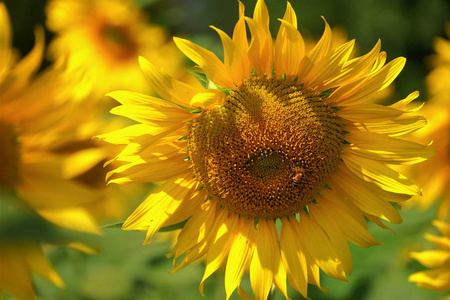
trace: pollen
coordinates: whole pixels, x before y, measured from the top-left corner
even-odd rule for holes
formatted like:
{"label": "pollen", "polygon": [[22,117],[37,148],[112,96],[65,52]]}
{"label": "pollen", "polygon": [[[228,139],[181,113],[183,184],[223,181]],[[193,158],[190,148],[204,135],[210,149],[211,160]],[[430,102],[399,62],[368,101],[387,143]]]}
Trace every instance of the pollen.
{"label": "pollen", "polygon": [[223,104],[202,112],[200,116],[191,123],[190,132],[188,136],[188,151],[194,172],[208,193],[220,202],[222,206],[237,214],[254,218],[276,219],[297,213],[311,202],[325,185],[329,176],[335,169],[340,160],[340,154],[343,142],[341,124],[333,109],[326,104],[322,95],[310,90],[304,90],[300,84],[280,78],[262,78],[256,76],[245,80],[241,86],[231,91]]}

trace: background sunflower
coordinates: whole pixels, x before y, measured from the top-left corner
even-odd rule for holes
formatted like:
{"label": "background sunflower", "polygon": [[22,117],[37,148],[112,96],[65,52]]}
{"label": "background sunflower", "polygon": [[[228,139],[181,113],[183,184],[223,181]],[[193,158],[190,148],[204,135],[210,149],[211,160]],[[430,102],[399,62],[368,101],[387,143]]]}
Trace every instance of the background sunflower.
{"label": "background sunflower", "polygon": [[[151,247],[140,247],[144,235],[136,232],[124,232],[114,229],[105,229],[104,252],[94,257],[69,249],[58,249],[50,253],[52,264],[66,283],[66,289],[60,290],[40,278],[36,278],[36,288],[41,299],[87,298],[92,299],[122,299],[132,295],[132,299],[200,299],[198,284],[203,272],[203,265],[193,265],[175,274],[166,273],[172,268],[171,262],[162,256],[170,251],[167,242],[153,243]],[[413,90],[419,90],[423,101],[427,100],[427,87],[424,79],[429,70],[425,58],[433,53],[433,38],[437,36],[445,37],[444,24],[449,18],[450,4],[444,0],[391,1],[387,0],[372,1],[322,0],[318,1],[297,0],[291,2],[299,17],[299,29],[313,40],[319,37],[324,27],[319,15],[324,15],[331,26],[339,25],[345,28],[349,37],[357,40],[360,53],[368,53],[379,37],[383,43],[382,48],[389,54],[388,61],[399,56],[405,56],[407,60],[406,66],[395,82],[396,88],[390,99],[399,99]],[[350,277],[351,285],[322,275],[322,286],[330,288],[332,292],[324,293],[312,285],[309,289],[309,296],[314,299],[440,299],[447,293],[420,289],[407,280],[409,274],[423,270],[423,266],[409,257],[409,252],[429,249],[432,245],[422,237],[427,232],[439,234],[430,222],[436,217],[437,204],[423,212],[419,212],[413,208],[403,213],[404,224],[391,226],[395,234],[369,224],[369,231],[380,241],[386,242],[385,246],[366,249],[350,246],[354,262],[354,271]],[[213,0],[135,0],[150,15],[152,21],[169,29],[172,34],[190,39],[222,56],[222,47],[216,33],[207,27],[212,24],[230,34],[238,17],[236,2]],[[10,13],[14,35],[13,45],[23,53],[28,53],[34,42],[32,26],[45,23],[45,0],[5,0],[6,5]],[[204,291],[208,299],[223,299],[225,294],[223,288],[223,275],[215,274],[209,278]],[[272,18],[282,17],[287,2],[280,0],[266,0]],[[256,0],[243,0],[248,12],[252,11]],[[49,30],[46,34],[47,43],[53,39],[53,35]],[[274,34],[278,22],[271,22],[271,29]],[[304,299],[290,290],[293,299]],[[249,291],[250,282],[243,282],[245,288]],[[283,299],[283,295],[277,293],[275,299]],[[238,299],[236,294],[231,299]]]}

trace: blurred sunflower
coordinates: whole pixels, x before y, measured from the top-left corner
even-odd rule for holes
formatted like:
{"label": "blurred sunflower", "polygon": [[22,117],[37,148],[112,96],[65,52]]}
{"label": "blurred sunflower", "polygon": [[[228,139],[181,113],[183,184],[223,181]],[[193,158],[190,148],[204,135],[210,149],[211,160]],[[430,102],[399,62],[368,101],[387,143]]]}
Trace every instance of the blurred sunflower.
{"label": "blurred sunflower", "polygon": [[[437,38],[434,46],[436,53],[431,59],[433,69],[429,74],[426,80],[430,98],[425,104],[423,112],[428,121],[428,126],[416,133],[416,137],[424,143],[432,143],[430,147],[437,151],[437,155],[424,163],[416,166],[411,170],[414,174],[416,180],[423,188],[423,197],[415,197],[408,205],[417,205],[422,209],[426,209],[438,200],[439,202],[438,219],[444,219],[450,217],[450,137],[449,133],[450,129],[450,41],[442,38]],[[447,34],[450,38],[450,22],[446,28]],[[429,174],[433,174],[432,178]]]}
{"label": "blurred sunflower", "polygon": [[56,33],[56,37],[50,45],[49,54],[52,59],[67,65],[68,77],[79,79],[79,85],[77,89],[78,97],[83,98],[92,91],[99,97],[112,90],[124,88],[141,92],[148,92],[148,87],[138,65],[138,56],[144,56],[158,62],[164,62],[167,70],[175,73],[181,71],[182,56],[177,53],[175,45],[168,41],[167,32],[161,27],[148,24],[146,17],[134,4],[132,0],[50,0],[46,8],[47,20],[47,27]]}
{"label": "blurred sunflower", "polygon": [[[147,245],[161,228],[166,226],[183,227],[173,250],[174,260],[186,253],[174,272],[200,258],[205,258],[207,266],[199,288],[202,293],[205,280],[221,266],[225,264],[225,288],[228,299],[237,287],[242,298],[248,296],[240,286],[244,272],[249,269],[251,285],[255,299],[266,299],[273,284],[287,297],[287,282],[306,298],[308,282],[320,287],[320,269],[333,278],[344,280],[352,270],[352,260],[348,241],[364,248],[379,244],[367,230],[366,218],[385,228],[380,219],[399,224],[402,220],[393,203],[402,202],[420,193],[420,189],[405,177],[391,168],[392,164],[413,164],[431,157],[435,153],[423,146],[399,137],[425,125],[425,119],[405,107],[418,96],[417,92],[390,106],[376,105],[377,97],[395,78],[404,66],[405,58],[397,58],[385,65],[386,53],[380,51],[380,42],[367,54],[351,59],[354,40],[333,49],[331,30],[326,21],[324,34],[314,48],[306,52],[302,36],[297,29],[297,16],[289,3],[274,42],[269,30],[269,14],[264,1],[258,0],[252,19],[244,16],[244,5],[239,1],[239,18],[231,38],[221,30],[213,27],[219,34],[224,47],[224,63],[211,52],[189,41],[176,38],[175,43],[184,54],[197,63],[204,73],[192,72],[205,84],[188,84],[174,79],[145,59],[139,61],[151,88],[163,99],[132,92],[118,91],[109,94],[123,105],[112,108],[112,113],[130,118],[141,123],[98,137],[110,143],[127,145],[113,162],[117,167],[107,175],[110,183],[165,181],[135,211],[123,224],[123,229],[145,231]],[[246,25],[250,28],[251,40],[248,44]]]}
{"label": "blurred sunflower", "polygon": [[442,221],[435,220],[433,224],[439,231],[442,236],[438,236],[430,234],[425,235],[426,239],[430,241],[440,249],[429,250],[420,252],[412,252],[411,257],[415,259],[425,266],[432,269],[411,274],[408,281],[415,282],[417,286],[435,290],[450,291],[450,224]]}
{"label": "blurred sunflower", "polygon": [[[0,9],[0,89],[1,93],[0,112],[0,186],[2,214],[2,232],[0,250],[1,273],[0,278],[0,289],[20,299],[35,299],[32,278],[32,272],[38,273],[59,287],[63,287],[64,283],[42,253],[40,236],[30,236],[14,227],[14,236],[4,235],[6,228],[11,226],[5,218],[10,207],[36,213],[48,221],[63,228],[90,233],[99,233],[96,224],[83,205],[98,199],[98,194],[86,189],[76,182],[65,178],[63,169],[66,157],[52,151],[53,147],[57,147],[59,140],[53,131],[63,130],[67,124],[63,121],[68,109],[63,100],[67,84],[58,69],[49,69],[36,76],[35,75],[41,63],[44,50],[44,35],[41,27],[36,30],[36,42],[34,48],[22,60],[18,61],[16,53],[11,46],[12,39],[10,20],[4,3],[0,2]],[[56,242],[66,243],[73,240],[65,240]]]}

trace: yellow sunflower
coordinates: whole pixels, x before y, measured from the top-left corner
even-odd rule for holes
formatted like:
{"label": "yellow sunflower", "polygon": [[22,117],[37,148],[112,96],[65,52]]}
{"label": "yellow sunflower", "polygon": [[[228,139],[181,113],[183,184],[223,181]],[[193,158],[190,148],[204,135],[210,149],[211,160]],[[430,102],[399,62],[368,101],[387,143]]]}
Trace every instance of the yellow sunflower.
{"label": "yellow sunflower", "polygon": [[411,257],[415,259],[425,266],[432,269],[411,274],[408,281],[415,282],[417,286],[435,290],[450,291],[450,224],[442,221],[435,220],[433,224],[439,231],[442,236],[438,236],[430,234],[425,235],[426,239],[430,241],[440,249],[429,250],[420,252],[412,252]]}
{"label": "yellow sunflower", "polygon": [[[0,89],[1,93],[0,112],[0,189],[2,214],[11,205],[27,211],[32,211],[54,224],[64,228],[91,233],[100,233],[93,219],[82,205],[98,199],[97,193],[87,190],[75,181],[68,180],[64,175],[65,156],[52,151],[58,144],[54,134],[54,130],[60,130],[65,127],[64,119],[67,109],[63,104],[62,96],[67,86],[59,70],[53,68],[34,76],[41,63],[45,42],[42,28],[36,29],[36,42],[32,51],[19,61],[11,45],[12,38],[10,20],[4,3],[0,2]],[[35,272],[46,278],[59,287],[65,286],[43,254],[39,238],[23,239],[17,231],[17,237],[9,238],[2,236],[0,251],[1,274],[0,279],[0,290],[20,299],[35,299],[31,273]],[[8,225],[2,216],[2,231]]]}
{"label": "yellow sunflower", "polygon": [[[418,165],[411,170],[414,174],[416,180],[423,188],[423,197],[413,199],[409,205],[417,205],[422,209],[426,209],[436,201],[440,201],[437,218],[444,219],[450,216],[450,139],[449,130],[450,132],[450,41],[442,38],[437,38],[434,45],[436,52],[431,61],[434,68],[430,73],[426,80],[430,98],[425,104],[423,112],[428,121],[428,126],[416,133],[417,138],[424,143],[432,143],[430,147],[437,151],[437,155],[424,163]],[[450,38],[450,22],[447,27],[447,34]]]}
{"label": "yellow sunflower", "polygon": [[49,52],[51,58],[67,65],[67,76],[79,79],[78,97],[83,98],[92,91],[101,96],[112,90],[124,88],[141,92],[147,91],[148,87],[138,65],[137,60],[139,56],[146,56],[157,62],[165,61],[167,70],[175,73],[181,71],[180,65],[182,57],[177,53],[175,45],[168,41],[167,33],[163,28],[146,23],[146,16],[135,6],[132,0],[50,0],[46,8],[47,20],[47,27],[57,35],[50,45]]}
{"label": "yellow sunflower", "polygon": [[[355,41],[350,41],[336,48],[332,48],[332,32],[326,21],[324,34],[313,49],[306,52],[302,36],[297,29],[296,15],[289,2],[275,41],[269,32],[269,14],[264,1],[258,0],[252,19],[244,15],[244,5],[239,1],[239,19],[231,37],[216,27],[224,47],[224,62],[209,51],[187,40],[176,38],[175,42],[180,50],[200,67],[204,73],[193,72],[205,85],[188,84],[174,79],[145,59],[140,58],[140,64],[151,87],[161,98],[121,90],[109,94],[122,104],[111,111],[115,114],[125,116],[140,123],[99,137],[107,142],[127,145],[114,161],[117,167],[107,177],[110,183],[143,182],[164,182],[134,212],[123,224],[123,229],[145,231],[146,237],[144,244],[148,244],[160,229],[167,226],[182,227],[173,250],[175,272],[202,257],[207,265],[199,287],[202,294],[205,280],[221,266],[225,265],[225,288],[227,299],[237,289],[242,298],[248,296],[239,285],[247,270],[255,299],[266,299],[273,284],[287,297],[287,282],[306,298],[308,282],[320,287],[320,270],[337,279],[346,280],[353,267],[348,241],[363,248],[379,244],[367,230],[366,218],[385,228],[380,219],[395,223],[403,221],[394,205],[420,193],[420,189],[405,177],[392,169],[389,165],[418,163],[433,155],[426,147],[402,138],[404,134],[425,125],[425,119],[404,107],[419,95],[415,92],[391,106],[383,106],[374,103],[378,96],[395,78],[404,66],[405,58],[398,58],[386,64],[386,53],[380,51],[380,42],[367,54],[350,59]],[[252,35],[249,43],[246,25]]]}

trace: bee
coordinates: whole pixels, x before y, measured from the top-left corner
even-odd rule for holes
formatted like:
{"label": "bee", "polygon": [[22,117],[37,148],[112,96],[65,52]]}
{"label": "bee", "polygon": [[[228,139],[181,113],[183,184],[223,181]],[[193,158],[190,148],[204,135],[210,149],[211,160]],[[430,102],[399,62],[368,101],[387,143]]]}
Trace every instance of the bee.
{"label": "bee", "polygon": [[305,173],[305,169],[300,166],[296,165],[293,168],[293,172],[291,178],[293,183],[293,187],[297,187],[300,181]]}

